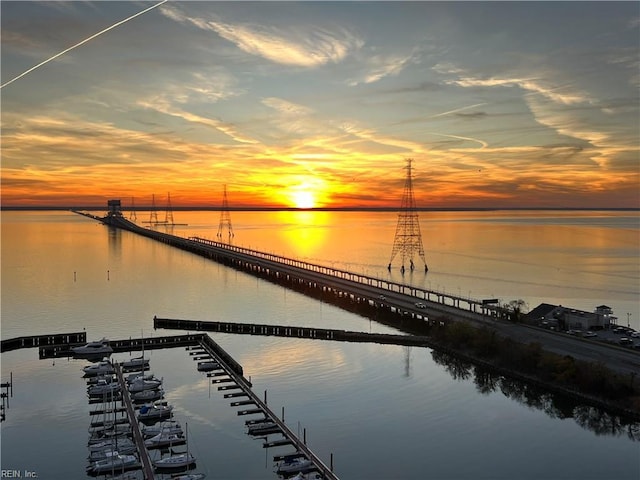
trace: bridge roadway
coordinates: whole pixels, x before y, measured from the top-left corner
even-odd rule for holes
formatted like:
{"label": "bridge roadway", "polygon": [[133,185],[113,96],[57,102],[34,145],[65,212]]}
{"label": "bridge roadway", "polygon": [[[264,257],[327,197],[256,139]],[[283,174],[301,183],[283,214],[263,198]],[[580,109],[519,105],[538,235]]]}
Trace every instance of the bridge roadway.
{"label": "bridge roadway", "polygon": [[[497,306],[485,305],[480,301],[423,289],[293,259],[197,237],[185,238],[141,227],[120,216],[109,216],[102,218],[84,214],[107,225],[127,230],[251,273],[302,284],[320,290],[324,293],[342,296],[348,296],[356,302],[364,302],[399,313],[409,322],[417,326],[427,318],[446,316],[453,320],[466,319],[477,325],[484,325],[496,330],[500,334],[522,343],[539,342],[545,350],[564,355],[570,355],[577,359],[605,364],[608,368],[623,374],[636,374],[640,369],[640,352],[612,345],[506,321],[501,318],[505,312]],[[423,303],[425,307],[420,309],[416,303]]]}

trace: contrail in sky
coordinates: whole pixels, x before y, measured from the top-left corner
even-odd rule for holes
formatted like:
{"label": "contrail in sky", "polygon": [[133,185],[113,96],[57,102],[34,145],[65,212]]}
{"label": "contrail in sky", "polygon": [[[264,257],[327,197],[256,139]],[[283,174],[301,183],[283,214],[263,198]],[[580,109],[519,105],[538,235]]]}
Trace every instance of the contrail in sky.
{"label": "contrail in sky", "polygon": [[487,103],[480,103],[472,105],[464,107],[463,107],[453,110],[437,114],[432,116],[431,118],[434,118],[451,114],[466,110],[472,108],[478,107],[480,106],[487,105]]}
{"label": "contrail in sky", "polygon": [[160,2],[150,7],[131,16],[112,25],[93,35],[70,47],[34,66],[12,79],[0,85],[0,89],[1,89],[40,67],[50,62],[72,50],[113,29],[167,2],[169,0],[163,0]]}

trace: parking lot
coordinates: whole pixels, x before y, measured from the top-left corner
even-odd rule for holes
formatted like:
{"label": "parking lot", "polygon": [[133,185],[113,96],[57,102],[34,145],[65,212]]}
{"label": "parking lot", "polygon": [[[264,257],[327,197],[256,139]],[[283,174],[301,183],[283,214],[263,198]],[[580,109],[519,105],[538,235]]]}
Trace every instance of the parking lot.
{"label": "parking lot", "polygon": [[612,329],[593,331],[569,330],[563,333],[578,336],[595,341],[600,341],[621,346],[640,350],[640,333],[631,328],[623,326],[614,326]]}

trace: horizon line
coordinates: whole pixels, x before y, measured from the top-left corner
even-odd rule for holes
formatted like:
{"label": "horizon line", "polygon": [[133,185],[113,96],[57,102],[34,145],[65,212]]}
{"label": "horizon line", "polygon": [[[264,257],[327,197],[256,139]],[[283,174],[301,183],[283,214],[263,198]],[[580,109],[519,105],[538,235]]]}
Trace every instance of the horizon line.
{"label": "horizon line", "polygon": [[[244,206],[224,208],[220,206],[171,206],[170,211],[219,211],[223,210],[234,211],[378,211],[390,212],[404,211],[398,207],[322,207],[308,208],[265,206]],[[640,207],[567,207],[563,206],[545,207],[528,206],[518,207],[511,207],[492,206],[488,207],[417,207],[411,210],[416,211],[496,211],[500,210],[515,211],[631,211],[640,211]],[[98,210],[107,210],[107,206],[83,205],[76,206],[54,205],[41,206],[33,205],[0,205],[0,211],[62,211],[85,210],[93,211]],[[122,207],[121,211],[168,211],[166,207],[154,206],[136,206],[132,207]]]}

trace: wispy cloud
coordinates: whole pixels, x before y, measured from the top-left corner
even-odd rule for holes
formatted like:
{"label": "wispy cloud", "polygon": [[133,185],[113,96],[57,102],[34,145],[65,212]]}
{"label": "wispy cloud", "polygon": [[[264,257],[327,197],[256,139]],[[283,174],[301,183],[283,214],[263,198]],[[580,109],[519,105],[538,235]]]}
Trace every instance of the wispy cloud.
{"label": "wispy cloud", "polygon": [[307,115],[313,112],[312,108],[305,107],[305,106],[293,103],[286,100],[274,97],[263,98],[262,103],[265,105],[277,111],[286,115],[294,116]]}
{"label": "wispy cloud", "polygon": [[299,26],[292,26],[287,28],[251,23],[230,23],[224,22],[217,18],[207,19],[188,16],[174,7],[166,7],[161,10],[167,17],[182,23],[189,23],[203,30],[213,31],[223,38],[231,42],[246,53],[264,58],[268,60],[279,64],[311,68],[319,67],[328,63],[337,63],[345,59],[349,54],[363,45],[363,41],[359,38],[343,28],[337,27],[332,28],[309,25]]}
{"label": "wispy cloud", "polygon": [[351,80],[347,83],[351,86],[356,86],[360,84],[368,84],[376,82],[387,76],[397,76],[405,67],[411,63],[413,59],[413,55],[403,56],[391,55],[389,56],[375,55],[365,59],[366,68],[367,72],[360,78]]}
{"label": "wispy cloud", "polygon": [[587,95],[579,92],[570,91],[567,87],[562,86],[556,87],[546,87],[538,78],[494,77],[483,79],[475,78],[471,76],[449,81],[448,83],[464,87],[493,87],[498,86],[509,87],[516,86],[521,88],[531,94],[541,95],[550,99],[558,103],[568,105],[586,102],[590,100]]}

